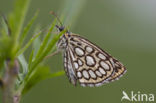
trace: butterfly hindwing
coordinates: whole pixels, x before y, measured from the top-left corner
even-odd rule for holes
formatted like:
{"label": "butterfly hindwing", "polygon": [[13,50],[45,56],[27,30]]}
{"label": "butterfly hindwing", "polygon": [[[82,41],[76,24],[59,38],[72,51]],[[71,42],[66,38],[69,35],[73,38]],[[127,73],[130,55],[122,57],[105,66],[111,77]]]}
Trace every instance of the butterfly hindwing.
{"label": "butterfly hindwing", "polygon": [[107,83],[111,81],[116,80],[116,78],[119,78],[126,70],[124,66],[117,60],[101,49],[97,46],[86,39],[84,39],[84,38],[74,34],[67,34],[69,35],[67,41],[67,46],[65,49],[65,53],[64,60],[65,70],[72,84],[76,85],[77,79],[81,85],[84,86],[99,86],[105,83]]}

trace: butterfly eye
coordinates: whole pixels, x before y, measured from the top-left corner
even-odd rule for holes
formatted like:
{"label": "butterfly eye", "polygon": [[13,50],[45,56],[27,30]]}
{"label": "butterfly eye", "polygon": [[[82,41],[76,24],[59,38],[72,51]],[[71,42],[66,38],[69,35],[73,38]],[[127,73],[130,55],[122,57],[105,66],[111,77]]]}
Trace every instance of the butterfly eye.
{"label": "butterfly eye", "polygon": [[64,30],[64,26],[60,26],[56,25],[55,26],[60,32]]}

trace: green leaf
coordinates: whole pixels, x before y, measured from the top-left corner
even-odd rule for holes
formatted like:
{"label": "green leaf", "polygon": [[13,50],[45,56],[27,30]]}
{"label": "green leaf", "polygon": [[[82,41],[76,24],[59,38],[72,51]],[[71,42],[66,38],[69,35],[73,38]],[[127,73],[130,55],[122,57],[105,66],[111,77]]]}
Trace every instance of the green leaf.
{"label": "green leaf", "polygon": [[33,70],[44,58],[44,57],[48,55],[48,54],[52,49],[53,48],[54,48],[56,43],[59,39],[66,31],[66,30],[63,31],[59,33],[61,34],[57,35],[54,35],[53,39],[52,39],[44,50],[43,53],[42,52],[38,58],[35,58],[34,62],[30,70],[30,72],[30,74],[32,70],[33,72]]}
{"label": "green leaf", "polygon": [[[5,35],[9,36],[10,30],[8,23],[8,22],[5,16],[3,16],[0,21],[2,22],[0,22],[2,26],[2,28],[0,28],[1,30],[2,36],[7,36]],[[1,35],[0,34],[0,36],[1,36]]]}
{"label": "green leaf", "polygon": [[65,74],[64,70],[58,72],[52,73],[48,76],[47,77],[47,78],[51,78],[61,76]]}
{"label": "green leaf", "polygon": [[22,72],[19,72],[18,75],[18,79],[16,81],[16,86],[18,87],[22,81],[23,81],[25,76],[28,72],[28,65],[26,60],[25,59],[25,58],[23,54],[19,55],[18,58],[19,62],[21,65]]}
{"label": "green leaf", "polygon": [[24,29],[23,33],[21,34],[20,43],[22,47],[22,45],[24,40],[32,25],[36,19],[38,15],[39,11],[36,11],[35,15],[34,15],[27,25]]}
{"label": "green leaf", "polygon": [[22,89],[22,94],[24,94],[36,84],[40,81],[46,78],[48,74],[49,76],[50,72],[50,71],[49,67],[42,66],[38,66],[40,67],[37,67],[35,71],[33,71],[29,77],[29,78],[27,81],[23,81],[25,82],[23,90]]}
{"label": "green leaf", "polygon": [[43,31],[40,31],[40,32],[33,36],[28,42],[17,54],[17,56],[23,53],[32,43],[41,33]]}
{"label": "green leaf", "polygon": [[54,28],[56,24],[56,18],[52,23],[49,30],[44,39],[42,43],[41,44],[40,48],[36,56],[36,58],[40,56],[38,55],[42,55],[41,54],[46,46],[47,46],[49,40],[51,35],[51,33]]}
{"label": "green leaf", "polygon": [[3,61],[9,58],[10,56],[11,47],[10,49],[11,45],[12,47],[12,42],[10,38],[8,36],[4,36],[0,38],[0,69],[3,64],[5,62]]}
{"label": "green leaf", "polygon": [[31,65],[33,58],[34,53],[34,49],[32,49],[32,51],[29,57],[29,61],[28,66],[29,64],[28,68],[32,67],[31,66]]}
{"label": "green leaf", "polygon": [[[39,55],[42,55],[39,59],[38,58],[37,59],[36,58],[32,60],[31,58],[29,62],[31,62],[31,66],[29,66],[30,68],[29,68],[29,71],[25,78],[24,78],[23,82],[21,83],[20,88],[18,91],[20,91],[22,87],[23,88],[24,85],[25,85],[25,82],[29,80],[30,76],[34,73],[34,71],[36,71],[37,68],[36,68],[40,62],[42,62],[42,60],[44,59],[45,56],[45,54],[44,55],[42,55],[43,53]],[[60,38],[57,39],[57,40],[54,41],[57,42],[58,39]],[[52,31],[52,30],[49,30],[49,31]],[[60,35],[57,35],[57,36],[60,36]],[[47,45],[47,44],[44,44]],[[29,57],[32,58],[32,57]],[[52,25],[53,26],[53,25]],[[51,28],[52,28],[52,27]],[[49,33],[49,32],[48,33]],[[50,34],[49,34],[50,35]],[[48,42],[47,42],[48,43]],[[54,44],[53,44],[54,45]],[[52,48],[52,47],[51,47]],[[46,50],[47,51],[47,50]],[[49,50],[50,51],[50,50]],[[33,55],[33,54],[32,54]],[[32,61],[32,62],[31,62]]]}
{"label": "green leaf", "polygon": [[14,36],[15,40],[20,39],[18,38],[22,30],[23,25],[26,15],[26,14],[28,10],[29,4],[31,0],[15,0],[15,4],[14,7],[13,12],[11,12],[10,16],[9,21],[11,28],[12,31]]}
{"label": "green leaf", "polygon": [[[32,45],[32,48],[34,49],[34,53],[33,60],[36,55],[39,49],[41,44],[41,40],[39,36],[38,38],[35,39]],[[39,32],[37,31],[41,30],[41,28],[38,24],[36,28],[34,31],[35,32]]]}
{"label": "green leaf", "polygon": [[33,72],[30,76],[28,80],[28,82],[27,80],[22,91],[22,95],[29,91],[30,89],[42,80],[44,80],[48,78],[51,78],[60,76],[64,74],[64,72],[62,71],[54,73],[50,73],[50,68],[45,66],[40,66],[36,68],[34,72],[33,70]]}
{"label": "green leaf", "polygon": [[[59,40],[60,36],[64,35],[62,34],[66,32],[66,30],[65,30],[63,31],[58,35],[55,35],[54,37],[50,42],[45,50],[41,55],[42,56],[38,56],[40,57],[36,59],[32,62],[32,64],[31,68],[30,68],[28,73],[25,78],[24,81],[27,81],[32,74],[34,70],[35,72],[37,68],[36,68],[39,64],[39,63],[43,61],[44,57],[48,55],[47,54],[51,51],[51,48],[53,48],[58,40]],[[24,83],[23,81],[22,86]]]}
{"label": "green leaf", "polygon": [[18,59],[22,67],[22,74],[25,75],[26,75],[26,74],[28,71],[28,64],[26,60],[25,59],[24,55],[22,54],[18,56]]}
{"label": "green leaf", "polygon": [[11,57],[12,58],[16,58],[16,55],[15,55],[18,51],[19,47],[20,43],[19,45],[19,40],[20,34],[22,30],[24,22],[26,15],[29,5],[29,4],[31,0],[16,0],[15,3],[13,11],[9,16],[9,26],[11,29],[11,34],[12,34],[11,36],[13,40],[12,46],[12,50],[10,51]]}

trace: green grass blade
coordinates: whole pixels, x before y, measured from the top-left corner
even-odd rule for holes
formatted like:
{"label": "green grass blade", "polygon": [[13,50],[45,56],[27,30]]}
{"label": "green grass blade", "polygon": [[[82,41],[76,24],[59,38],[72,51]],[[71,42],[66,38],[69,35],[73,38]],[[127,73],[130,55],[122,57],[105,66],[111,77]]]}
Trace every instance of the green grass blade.
{"label": "green grass blade", "polygon": [[10,57],[10,53],[11,49],[10,47],[12,46],[12,42],[10,38],[6,35],[1,37],[0,38],[0,70],[1,68],[4,64],[4,61],[9,58],[7,57]]}
{"label": "green grass blade", "polygon": [[34,53],[34,49],[32,49],[32,51],[29,57],[28,69],[29,67],[30,69],[33,59]]}
{"label": "green grass blade", "polygon": [[50,28],[42,43],[41,44],[40,48],[36,56],[37,59],[39,56],[40,54],[41,56],[41,54],[46,46],[47,46],[49,40],[51,35],[51,33],[54,28],[56,24],[56,18],[52,23]]}
{"label": "green grass blade", "polygon": [[34,72],[33,70],[33,72],[30,76],[28,80],[26,81],[22,91],[22,95],[23,95],[27,92],[34,86],[41,81],[49,78],[52,78],[64,75],[64,71],[54,72],[56,73],[50,73],[50,68],[45,66],[39,66],[38,68],[37,66],[37,70],[36,68]]}
{"label": "green grass blade", "polygon": [[48,52],[52,51],[51,50],[54,46],[62,34],[66,32],[67,31],[64,31],[62,32],[58,35],[59,34],[55,35],[54,34],[54,39],[51,39],[50,43],[45,45],[47,45],[47,46],[45,50],[43,50],[45,51],[41,53],[37,59],[35,59],[31,62],[31,66],[30,66],[28,74],[26,76],[21,84],[19,88],[19,92],[21,89],[22,88],[23,88],[26,82],[27,81],[28,81],[30,77],[33,73],[35,71],[36,71],[37,68],[36,68],[40,62],[42,62],[44,58],[48,53]]}
{"label": "green grass blade", "polygon": [[17,53],[17,56],[23,53],[32,43],[42,32],[41,30],[40,32],[35,35],[30,39],[32,40],[29,40],[27,44]]}
{"label": "green grass blade", "polygon": [[[33,59],[35,57],[39,49],[41,44],[41,40],[39,36],[38,38],[35,39],[32,45],[32,47],[34,50],[34,56]],[[34,31],[35,32],[39,32],[37,31],[41,30],[41,28],[38,24],[36,28]]]}
{"label": "green grass blade", "polygon": [[11,58],[16,58],[16,55],[14,55],[18,52],[19,46],[20,45],[19,42],[20,33],[21,33],[23,26],[27,11],[28,11],[28,8],[31,0],[16,0],[15,3],[13,12],[9,15],[9,25],[11,29],[11,34],[13,35],[11,35],[13,38],[12,49],[10,53],[11,54]]}
{"label": "green grass blade", "polygon": [[50,70],[49,67],[42,66],[38,66],[40,67],[36,67],[38,68],[30,74],[32,75],[30,75],[28,80],[24,82],[26,83],[22,86],[24,86],[22,92],[22,94],[24,94],[28,91],[36,84],[40,81],[45,79],[47,76],[48,75],[50,74]]}
{"label": "green grass blade", "polygon": [[1,36],[7,36],[5,35],[9,36],[10,32],[10,27],[9,29],[8,25],[9,27],[7,19],[5,17],[1,17],[3,18],[0,18],[0,23],[1,29],[0,27],[1,31],[0,29],[2,35],[0,35]]}
{"label": "green grass blade", "polygon": [[63,31],[58,35],[55,35],[53,39],[51,40],[49,44],[45,50],[39,57],[39,58],[36,59],[32,62],[31,67],[29,70],[29,71],[24,80],[25,81],[27,81],[30,76],[35,69],[38,69],[36,67],[38,66],[40,62],[42,62],[46,55],[47,57],[48,54],[55,45],[58,40],[59,40],[60,36],[61,36],[67,31],[65,30]]}
{"label": "green grass blade", "polygon": [[30,72],[34,70],[33,69],[44,59],[44,57],[48,55],[48,54],[52,49],[55,45],[58,40],[59,40],[60,36],[61,36],[67,31],[66,30],[62,31],[59,35],[55,35],[48,45],[47,48],[45,48],[44,52],[40,54],[40,55],[36,60],[35,58],[34,64],[33,64],[31,69]]}
{"label": "green grass blade", "polygon": [[20,39],[18,38],[22,30],[23,25],[26,15],[26,14],[28,10],[29,5],[31,0],[16,0],[15,3],[13,12],[10,14],[10,21],[11,25],[10,23],[12,30],[15,40]]}
{"label": "green grass blade", "polygon": [[38,15],[39,11],[38,10],[32,18],[24,29],[23,33],[21,34],[20,41],[21,47],[22,45],[22,44],[26,36],[32,25],[36,19]]}
{"label": "green grass blade", "polygon": [[52,73],[48,76],[46,77],[51,78],[52,78],[64,75],[65,74],[64,70],[58,72]]}
{"label": "green grass blade", "polygon": [[25,59],[24,55],[22,54],[18,56],[18,59],[22,67],[22,74],[25,75],[28,71],[28,64],[26,60]]}

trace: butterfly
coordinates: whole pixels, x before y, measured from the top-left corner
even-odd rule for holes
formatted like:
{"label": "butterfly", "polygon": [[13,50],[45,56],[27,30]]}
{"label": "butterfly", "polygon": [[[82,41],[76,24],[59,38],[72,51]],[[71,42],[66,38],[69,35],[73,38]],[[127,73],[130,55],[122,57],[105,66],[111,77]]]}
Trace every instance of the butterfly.
{"label": "butterfly", "polygon": [[[79,82],[80,85],[83,86],[88,86],[92,87],[96,86],[100,86],[103,84],[111,82],[115,80],[118,80],[122,75],[126,73],[126,69],[123,64],[106,52],[99,47],[88,40],[76,34],[75,34],[68,31],[62,35],[57,43],[57,46],[58,50],[62,50],[63,54],[64,62],[64,68],[66,73],[68,77],[70,82],[74,85],[75,85]],[[65,28],[62,26],[56,26],[60,32],[64,30]]]}

